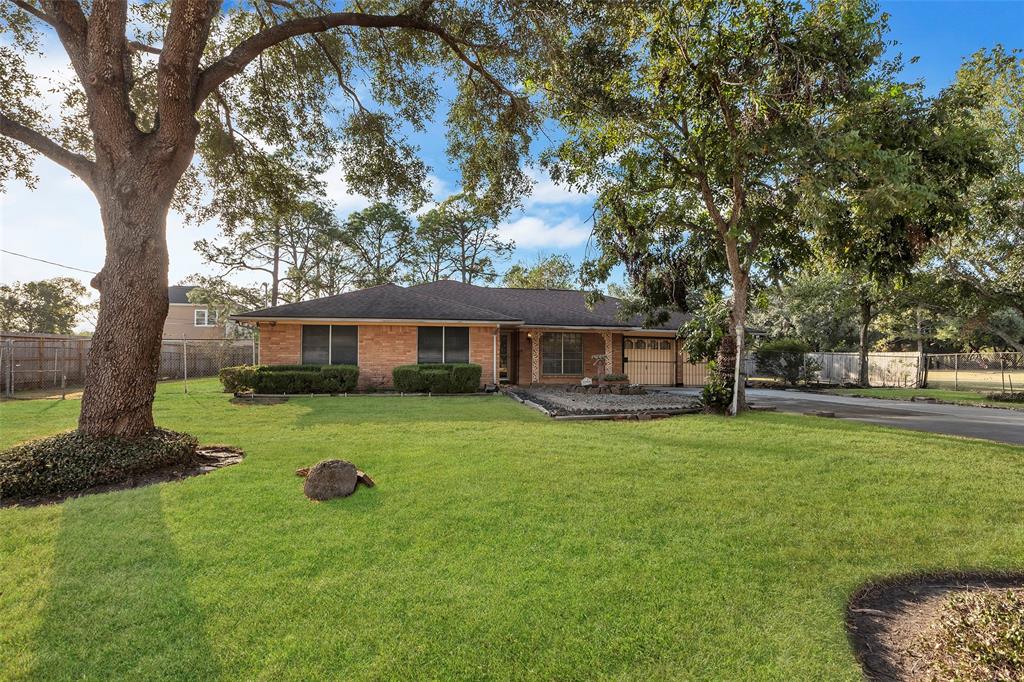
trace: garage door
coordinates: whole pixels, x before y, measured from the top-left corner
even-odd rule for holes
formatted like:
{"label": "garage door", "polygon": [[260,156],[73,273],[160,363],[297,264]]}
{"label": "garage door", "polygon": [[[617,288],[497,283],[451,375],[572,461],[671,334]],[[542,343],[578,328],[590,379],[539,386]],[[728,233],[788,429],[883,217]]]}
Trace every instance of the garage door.
{"label": "garage door", "polygon": [[631,383],[649,385],[675,385],[676,349],[674,340],[666,339],[635,337],[625,337],[624,342],[624,365],[626,373]]}

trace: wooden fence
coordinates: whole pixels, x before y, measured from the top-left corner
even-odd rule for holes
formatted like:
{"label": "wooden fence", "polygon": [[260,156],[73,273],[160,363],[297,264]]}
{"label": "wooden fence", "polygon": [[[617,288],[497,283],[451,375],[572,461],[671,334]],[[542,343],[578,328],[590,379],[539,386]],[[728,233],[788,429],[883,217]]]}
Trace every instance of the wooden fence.
{"label": "wooden fence", "polygon": [[[0,393],[11,397],[16,391],[79,386],[83,385],[88,372],[88,354],[91,343],[90,337],[37,334],[2,333],[0,337]],[[163,339],[158,372],[159,379],[176,379],[216,375],[222,367],[252,363],[259,354],[256,339]]]}

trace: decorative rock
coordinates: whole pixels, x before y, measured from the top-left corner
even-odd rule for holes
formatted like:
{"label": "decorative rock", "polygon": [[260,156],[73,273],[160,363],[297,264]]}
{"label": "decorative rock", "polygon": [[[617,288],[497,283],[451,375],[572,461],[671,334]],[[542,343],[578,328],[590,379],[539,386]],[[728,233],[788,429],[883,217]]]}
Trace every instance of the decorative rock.
{"label": "decorative rock", "polygon": [[589,377],[583,377],[580,382],[582,386],[587,387],[591,386],[593,384],[593,380]]}
{"label": "decorative rock", "polygon": [[358,481],[358,469],[349,461],[335,459],[322,461],[309,470],[304,485],[304,493],[309,499],[320,501],[351,495],[355,488]]}

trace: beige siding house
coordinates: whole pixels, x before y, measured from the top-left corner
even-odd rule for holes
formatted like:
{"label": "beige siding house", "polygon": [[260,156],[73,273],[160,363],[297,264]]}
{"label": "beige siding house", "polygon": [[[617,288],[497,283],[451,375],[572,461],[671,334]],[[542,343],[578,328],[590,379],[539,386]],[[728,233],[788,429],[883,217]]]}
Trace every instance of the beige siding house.
{"label": "beige siding house", "polygon": [[226,337],[224,322],[217,319],[217,313],[204,305],[199,305],[189,302],[188,293],[196,287],[190,286],[170,286],[168,290],[169,298],[169,308],[163,331],[163,338],[180,339],[220,339]]}

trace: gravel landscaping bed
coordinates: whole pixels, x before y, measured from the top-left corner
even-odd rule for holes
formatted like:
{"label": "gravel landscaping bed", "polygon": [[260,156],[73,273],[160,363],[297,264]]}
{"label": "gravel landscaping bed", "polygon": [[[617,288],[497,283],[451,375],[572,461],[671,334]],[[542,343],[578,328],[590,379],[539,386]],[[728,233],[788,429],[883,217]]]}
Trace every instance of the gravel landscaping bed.
{"label": "gravel landscaping bed", "polygon": [[651,413],[695,408],[695,401],[691,398],[654,392],[643,395],[631,395],[584,393],[569,392],[565,388],[521,388],[507,389],[508,393],[521,400],[534,402],[543,407],[553,415],[626,414]]}

